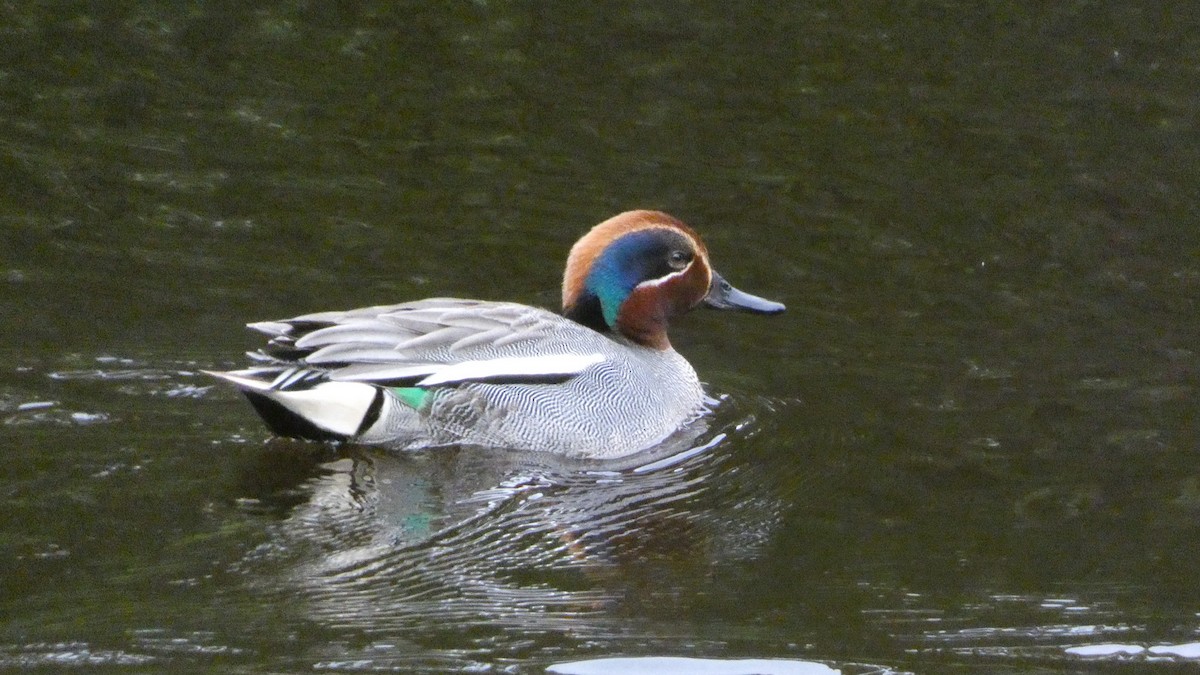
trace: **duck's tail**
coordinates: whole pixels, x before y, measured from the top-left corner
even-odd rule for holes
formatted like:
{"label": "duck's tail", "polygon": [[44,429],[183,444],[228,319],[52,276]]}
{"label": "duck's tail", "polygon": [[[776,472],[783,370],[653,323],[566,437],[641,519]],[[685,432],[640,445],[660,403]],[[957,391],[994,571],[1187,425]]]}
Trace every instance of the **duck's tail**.
{"label": "duck's tail", "polygon": [[360,436],[377,422],[387,394],[383,388],[368,383],[333,381],[321,378],[319,373],[292,368],[268,367],[233,371],[202,371],[207,374],[232,383],[240,389],[273,433],[282,436],[315,440],[346,440]]}

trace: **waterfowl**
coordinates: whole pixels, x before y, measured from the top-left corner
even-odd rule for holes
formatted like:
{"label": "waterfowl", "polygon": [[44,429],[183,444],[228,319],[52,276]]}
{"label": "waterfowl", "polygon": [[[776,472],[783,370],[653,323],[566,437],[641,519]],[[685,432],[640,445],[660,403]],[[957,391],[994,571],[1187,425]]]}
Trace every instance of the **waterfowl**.
{"label": "waterfowl", "polygon": [[668,342],[668,322],[699,305],[764,314],[782,313],[784,305],[737,290],[712,269],[706,247],[694,230],[663,212],[640,210],[622,213],[595,226],[571,248],[563,277],[561,314],[517,303],[441,298],[315,314],[249,324],[250,328],[270,337],[264,348],[249,355],[257,363],[249,369],[210,373],[239,387],[274,434],[318,440],[343,440],[401,448],[464,445],[528,449],[586,458],[614,458],[652,447],[706,412],[705,397],[695,370]]}

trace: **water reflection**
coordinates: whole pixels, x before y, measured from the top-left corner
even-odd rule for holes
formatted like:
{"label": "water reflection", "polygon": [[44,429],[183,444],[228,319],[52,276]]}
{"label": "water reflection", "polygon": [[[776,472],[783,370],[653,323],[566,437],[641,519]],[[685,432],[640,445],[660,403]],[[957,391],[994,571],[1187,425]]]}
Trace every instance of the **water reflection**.
{"label": "water reflection", "polygon": [[[724,448],[727,437],[745,434],[745,419],[716,429],[692,428],[661,449],[614,464],[583,463],[527,453],[455,448],[397,455],[359,446],[341,449],[336,457],[311,465],[309,475],[294,485],[271,484],[260,497],[247,500],[244,508],[269,510],[273,501],[292,499],[269,540],[240,565],[262,592],[303,593],[303,615],[327,627],[361,629],[369,632],[402,630],[427,639],[450,623],[460,632],[476,627],[519,630],[512,639],[528,639],[530,629],[609,635],[619,631],[619,618],[653,604],[678,585],[712,573],[714,566],[756,555],[780,518],[781,502],[762,491],[753,467],[738,464]],[[280,441],[254,474],[274,474],[273,462],[291,463],[280,470],[294,472],[297,442]]]}

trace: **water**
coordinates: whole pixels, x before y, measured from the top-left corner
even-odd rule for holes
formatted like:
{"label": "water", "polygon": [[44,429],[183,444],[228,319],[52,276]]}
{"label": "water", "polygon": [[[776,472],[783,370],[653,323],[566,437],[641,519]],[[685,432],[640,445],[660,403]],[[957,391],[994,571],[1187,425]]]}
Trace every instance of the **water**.
{"label": "water", "polygon": [[[1196,382],[1197,289],[1197,15],[1188,4],[1122,7],[1063,2],[1042,8],[948,3],[871,7],[629,3],[614,5],[263,3],[167,4],[7,3],[0,31],[0,409],[6,461],[0,495],[0,667],[56,670],[522,672],[604,657],[697,657],[822,663],[848,672],[1171,672],[1195,667],[1200,628]],[[498,298],[554,307],[563,256],[590,224],[633,206],[667,209],[704,233],[717,268],[739,287],[789,304],[774,319],[699,312],[679,322],[671,337],[724,403],[691,441],[638,464],[586,465],[515,453],[384,453],[268,439],[244,400],[198,372],[238,366],[255,342],[243,322],[437,295]]]}

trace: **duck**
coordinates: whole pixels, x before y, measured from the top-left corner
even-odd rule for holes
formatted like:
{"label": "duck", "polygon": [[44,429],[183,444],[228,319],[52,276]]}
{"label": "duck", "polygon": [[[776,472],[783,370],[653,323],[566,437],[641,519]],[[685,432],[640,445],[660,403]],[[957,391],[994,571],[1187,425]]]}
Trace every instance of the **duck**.
{"label": "duck", "polygon": [[511,302],[448,298],[434,298],[253,323],[247,327],[268,337],[264,347],[248,354],[254,364],[242,370],[205,372],[238,387],[275,436],[356,443],[404,450],[454,446],[473,446],[537,451],[584,459],[620,458],[653,447],[711,411],[711,404],[692,365],[669,343],[668,322],[699,306],[769,315],[782,313],[786,306],[736,289],[712,268],[705,244],[691,227],[661,211],[635,210],[621,213],[594,226],[571,247],[563,276],[561,313]]}

